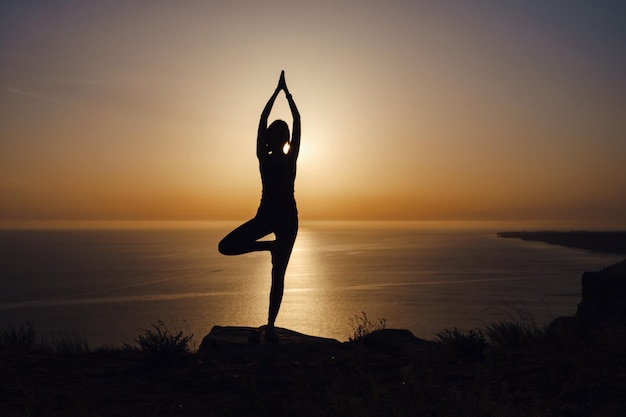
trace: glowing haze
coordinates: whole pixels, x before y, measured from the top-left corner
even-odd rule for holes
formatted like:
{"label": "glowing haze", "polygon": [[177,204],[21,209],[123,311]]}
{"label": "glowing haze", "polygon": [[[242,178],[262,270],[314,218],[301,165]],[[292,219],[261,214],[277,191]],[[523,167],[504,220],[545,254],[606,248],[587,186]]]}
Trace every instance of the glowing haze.
{"label": "glowing haze", "polygon": [[[275,86],[282,68],[302,116],[302,142],[295,193],[302,219],[503,220],[556,220],[594,227],[625,227],[626,221],[626,10],[623,2],[543,1],[510,2],[352,1],[286,2],[228,1],[24,1],[4,1],[0,6],[0,221],[47,220],[155,220],[246,219],[254,215],[260,196],[260,180],[255,153],[256,128],[262,108]],[[282,93],[271,118],[291,119]]]}

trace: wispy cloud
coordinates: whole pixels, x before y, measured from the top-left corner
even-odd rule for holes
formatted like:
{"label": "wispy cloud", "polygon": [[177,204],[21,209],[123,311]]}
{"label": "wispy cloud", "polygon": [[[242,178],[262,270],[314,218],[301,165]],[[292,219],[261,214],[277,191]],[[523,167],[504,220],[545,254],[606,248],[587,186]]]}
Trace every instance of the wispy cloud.
{"label": "wispy cloud", "polygon": [[104,86],[106,83],[99,80],[80,78],[60,77],[43,75],[45,76],[31,77],[26,83],[29,87],[24,87],[15,83],[5,85],[4,89],[8,94],[25,98],[50,102],[57,103],[64,97],[66,97],[70,94],[85,91]]}
{"label": "wispy cloud", "polygon": [[51,76],[45,75],[47,76],[42,76],[42,79],[48,82],[56,84],[78,86],[97,86],[102,85],[107,83],[103,81],[95,79],[81,78],[67,77]]}
{"label": "wispy cloud", "polygon": [[36,99],[45,99],[45,97],[38,93],[33,91],[29,91],[21,88],[20,87],[10,86],[10,85],[5,87],[5,89],[9,94]]}
{"label": "wispy cloud", "polygon": [[59,100],[53,96],[49,94],[43,94],[36,90],[28,88],[24,88],[13,85],[5,85],[5,91],[10,95],[15,96],[31,100],[34,100],[42,102],[58,104]]}

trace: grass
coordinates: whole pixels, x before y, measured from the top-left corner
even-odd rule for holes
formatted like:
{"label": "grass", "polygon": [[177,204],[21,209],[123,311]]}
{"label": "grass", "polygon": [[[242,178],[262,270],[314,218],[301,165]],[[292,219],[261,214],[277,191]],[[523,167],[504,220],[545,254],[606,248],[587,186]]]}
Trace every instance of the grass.
{"label": "grass", "polygon": [[527,346],[543,338],[547,335],[547,328],[538,324],[533,314],[524,300],[518,299],[515,299],[504,302],[504,307],[500,311],[508,318],[487,324],[485,331],[491,345],[499,347],[504,347]]}
{"label": "grass", "polygon": [[27,353],[38,352],[57,353],[61,354],[68,353],[84,353],[90,351],[88,344],[80,338],[79,334],[73,333],[63,333],[58,336],[45,338],[38,336],[32,323],[28,322],[19,326],[11,325],[0,333],[0,353]]}
{"label": "grass", "polygon": [[547,326],[540,326],[525,301],[520,299],[514,299],[504,302],[504,307],[499,310],[505,318],[485,325],[485,329],[473,329],[465,331],[456,328],[446,329],[437,333],[434,341],[444,344],[461,358],[469,360],[478,360],[484,358],[487,349],[496,350],[504,348],[527,347],[536,343],[545,342],[548,335]]}
{"label": "grass", "polygon": [[434,340],[450,347],[453,351],[453,353],[466,360],[478,360],[483,358],[488,344],[484,334],[480,329],[465,331],[460,330],[455,327],[452,329],[445,329],[442,331],[437,333]]}
{"label": "grass", "polygon": [[27,323],[17,327],[14,325],[9,325],[8,328],[0,333],[0,352],[30,352],[36,349],[35,348],[37,339],[35,330],[31,323]]}
{"label": "grass", "polygon": [[348,340],[351,342],[356,342],[362,340],[364,336],[371,333],[376,330],[380,330],[385,329],[386,325],[386,318],[378,318],[373,321],[368,318],[366,313],[362,311],[360,315],[354,315],[354,317],[349,319],[350,324],[352,328],[352,332],[350,335]]}
{"label": "grass", "polygon": [[[4,330],[0,332],[0,353],[49,353],[62,354],[85,353],[90,352],[89,346],[77,333],[69,332],[63,332],[53,337],[42,337],[38,335],[32,323],[27,322],[18,326],[10,325]],[[194,335],[184,335],[182,330],[171,331],[163,321],[159,320],[149,328],[143,330],[135,339],[137,346],[125,344],[121,350],[137,350],[141,352],[145,359],[156,362],[174,362],[185,358],[190,352],[189,343]]]}

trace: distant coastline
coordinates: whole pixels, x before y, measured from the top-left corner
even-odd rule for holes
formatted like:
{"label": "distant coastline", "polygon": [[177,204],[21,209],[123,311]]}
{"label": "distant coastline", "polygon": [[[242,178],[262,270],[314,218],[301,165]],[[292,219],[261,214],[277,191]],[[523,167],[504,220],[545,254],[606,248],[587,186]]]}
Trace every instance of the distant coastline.
{"label": "distant coastline", "polygon": [[606,232],[574,231],[565,232],[557,231],[506,231],[497,233],[497,237],[510,238],[516,238],[529,241],[538,241],[563,246],[588,250],[598,252],[626,254],[626,231]]}

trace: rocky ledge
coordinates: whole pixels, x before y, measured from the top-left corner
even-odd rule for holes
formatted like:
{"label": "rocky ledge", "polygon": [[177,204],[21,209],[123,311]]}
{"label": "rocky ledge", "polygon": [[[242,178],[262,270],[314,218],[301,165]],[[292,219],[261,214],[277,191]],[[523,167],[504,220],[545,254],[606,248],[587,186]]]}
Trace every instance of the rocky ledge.
{"label": "rocky ledge", "polygon": [[[208,335],[204,337],[198,349],[199,353],[209,355],[228,355],[236,354],[240,356],[248,354],[255,355],[264,350],[286,354],[292,353],[301,354],[310,351],[316,353],[337,351],[350,348],[354,345],[349,342],[341,342],[335,339],[311,336],[288,329],[278,327],[275,329],[278,339],[270,341],[264,338],[265,327],[214,326]],[[407,354],[419,352],[423,352],[436,343],[415,337],[410,331],[403,329],[380,329],[366,335],[358,342],[361,346],[396,354]]]}

